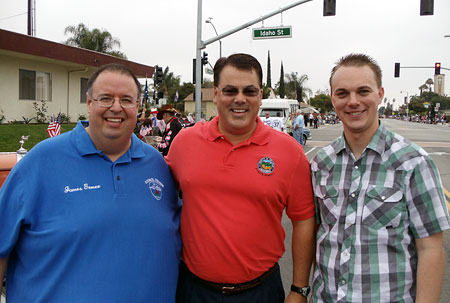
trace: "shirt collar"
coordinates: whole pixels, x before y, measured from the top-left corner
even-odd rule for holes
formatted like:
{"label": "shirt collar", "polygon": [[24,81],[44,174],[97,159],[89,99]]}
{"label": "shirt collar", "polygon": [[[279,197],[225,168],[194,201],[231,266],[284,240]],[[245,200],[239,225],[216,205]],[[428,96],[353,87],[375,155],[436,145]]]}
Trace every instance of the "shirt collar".
{"label": "shirt collar", "polygon": [[[379,126],[376,132],[367,146],[366,149],[370,149],[373,150],[379,154],[383,153],[385,149],[385,144],[387,136],[387,130],[381,122],[380,120],[379,122]],[[336,153],[340,153],[341,151],[345,149],[349,153],[351,153],[350,149],[347,144],[345,139],[345,135],[343,132],[342,135],[333,142],[331,143],[336,151]]]}
{"label": "shirt collar", "polygon": [[[266,145],[269,141],[269,137],[271,128],[268,126],[263,124],[260,118],[256,117],[257,126],[251,137],[246,141],[249,144]],[[220,132],[218,128],[219,116],[217,116],[207,124],[207,140],[212,141],[225,137],[225,135]]]}
{"label": "shirt collar", "polygon": [[[79,121],[73,131],[72,136],[76,147],[78,151],[81,156],[91,155],[93,154],[104,155],[102,151],[97,149],[89,135],[85,129],[89,125],[89,121]],[[128,151],[115,162],[129,162],[131,158],[141,158],[145,156],[143,148],[143,143],[132,133],[131,141],[131,145]]]}

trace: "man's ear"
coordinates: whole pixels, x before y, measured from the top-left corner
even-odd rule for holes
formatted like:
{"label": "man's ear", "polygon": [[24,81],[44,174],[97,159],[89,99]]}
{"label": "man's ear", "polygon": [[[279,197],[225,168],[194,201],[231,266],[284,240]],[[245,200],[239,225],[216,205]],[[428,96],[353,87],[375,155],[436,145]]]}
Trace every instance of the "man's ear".
{"label": "man's ear", "polygon": [[384,87],[381,87],[378,92],[378,94],[379,100],[378,105],[381,104],[382,101],[384,97]]}
{"label": "man's ear", "polygon": [[218,89],[215,85],[214,88],[214,92],[213,103],[217,105],[217,100],[216,100],[218,92]]}

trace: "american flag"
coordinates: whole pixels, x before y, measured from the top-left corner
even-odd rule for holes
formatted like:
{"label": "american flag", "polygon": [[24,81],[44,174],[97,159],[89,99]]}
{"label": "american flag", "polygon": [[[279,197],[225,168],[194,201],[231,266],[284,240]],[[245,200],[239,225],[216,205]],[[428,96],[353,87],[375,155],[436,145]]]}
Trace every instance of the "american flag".
{"label": "american flag", "polygon": [[61,126],[61,117],[60,112],[55,120],[53,115],[50,123],[47,129],[47,132],[50,138],[54,137],[60,134]]}
{"label": "american flag", "polygon": [[148,100],[149,95],[148,92],[148,85],[147,80],[146,78],[144,93],[142,101],[142,106],[145,107],[146,103]]}

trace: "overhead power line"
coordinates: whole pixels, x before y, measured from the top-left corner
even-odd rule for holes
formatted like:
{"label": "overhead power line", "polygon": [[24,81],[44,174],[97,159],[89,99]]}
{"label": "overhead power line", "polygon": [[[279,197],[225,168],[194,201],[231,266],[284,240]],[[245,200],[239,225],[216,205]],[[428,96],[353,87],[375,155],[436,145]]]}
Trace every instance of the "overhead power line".
{"label": "overhead power line", "polygon": [[19,16],[27,14],[29,12],[24,12],[26,13],[23,13],[7,17],[3,18],[0,18],[0,22],[1,21],[13,18]]}

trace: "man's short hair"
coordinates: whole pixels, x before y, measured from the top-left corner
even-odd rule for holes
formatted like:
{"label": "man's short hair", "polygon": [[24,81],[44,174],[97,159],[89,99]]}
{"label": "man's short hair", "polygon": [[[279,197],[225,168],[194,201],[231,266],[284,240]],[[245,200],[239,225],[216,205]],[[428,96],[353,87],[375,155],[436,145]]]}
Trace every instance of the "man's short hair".
{"label": "man's short hair", "polygon": [[223,57],[219,59],[216,63],[214,67],[214,86],[218,87],[220,80],[220,74],[225,66],[230,65],[240,70],[250,71],[255,70],[258,77],[259,83],[260,88],[262,88],[262,69],[260,64],[256,58],[248,54],[238,53],[239,54],[234,54],[228,57]]}
{"label": "man's short hair", "polygon": [[126,66],[121,64],[115,63],[110,63],[112,64],[107,64],[102,66],[98,69],[93,74],[88,81],[87,86],[87,91],[92,97],[92,88],[93,84],[99,75],[103,72],[108,71],[113,72],[117,72],[123,74],[128,75],[133,78],[136,84],[137,88],[138,96],[136,97],[140,98],[142,91],[141,85],[136,76],[134,72]]}
{"label": "man's short hair", "polygon": [[351,66],[355,66],[359,67],[367,65],[371,68],[375,75],[375,78],[378,88],[381,88],[382,84],[382,72],[380,67],[376,61],[371,57],[367,55],[363,54],[350,54],[340,58],[336,63],[331,72],[329,81],[331,90],[332,88],[332,79],[335,73],[339,68],[343,66],[347,67]]}

